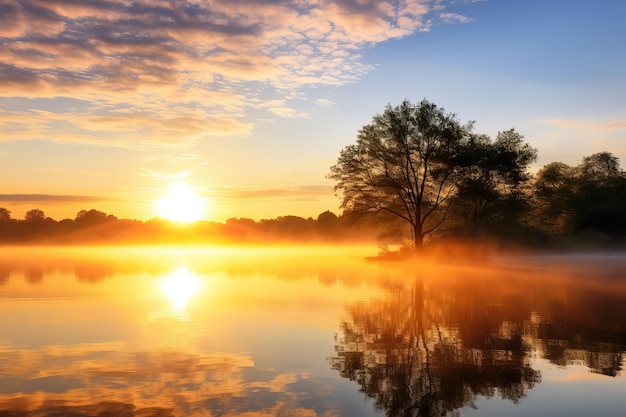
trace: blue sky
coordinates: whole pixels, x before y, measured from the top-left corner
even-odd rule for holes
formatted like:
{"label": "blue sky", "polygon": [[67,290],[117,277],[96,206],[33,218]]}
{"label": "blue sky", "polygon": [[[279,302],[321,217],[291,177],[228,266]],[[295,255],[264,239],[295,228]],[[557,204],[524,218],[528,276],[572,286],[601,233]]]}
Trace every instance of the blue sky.
{"label": "blue sky", "polygon": [[573,165],[592,153],[608,150],[626,161],[626,61],[624,50],[626,3],[619,1],[408,0],[396,1],[346,0],[261,1],[105,0],[0,0],[0,204],[20,218],[27,209],[39,207],[54,218],[73,217],[79,209],[95,208],[124,217],[149,219],[155,215],[154,203],[166,192],[171,182],[184,180],[210,202],[204,218],[220,220],[230,217],[268,218],[288,214],[314,217],[326,208],[338,212],[339,202],[326,175],[341,149],[355,140],[357,131],[388,104],[428,99],[465,120],[476,120],[475,130],[493,136],[514,126],[540,153],[535,169],[556,159]]}

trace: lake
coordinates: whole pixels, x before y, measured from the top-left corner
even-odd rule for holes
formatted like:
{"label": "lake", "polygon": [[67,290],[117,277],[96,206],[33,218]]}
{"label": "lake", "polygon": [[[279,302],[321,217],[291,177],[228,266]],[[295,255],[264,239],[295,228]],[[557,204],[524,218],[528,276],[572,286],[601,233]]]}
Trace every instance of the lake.
{"label": "lake", "polygon": [[0,248],[0,417],[87,416],[220,416],[239,417],[436,416],[624,416],[626,412],[626,380],[622,372],[626,342],[626,256],[611,254],[493,258],[470,263],[457,261],[410,264],[365,261],[364,256],[377,252],[371,248],[44,248]]}

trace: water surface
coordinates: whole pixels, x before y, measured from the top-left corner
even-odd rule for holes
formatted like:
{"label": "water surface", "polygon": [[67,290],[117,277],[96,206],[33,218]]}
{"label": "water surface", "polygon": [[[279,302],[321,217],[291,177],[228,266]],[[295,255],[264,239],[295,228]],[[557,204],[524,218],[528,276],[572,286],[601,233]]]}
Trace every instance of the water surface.
{"label": "water surface", "polygon": [[0,257],[0,416],[246,416],[500,416],[504,415],[623,416],[626,408],[626,384],[622,370],[626,339],[626,258],[615,255],[494,259],[473,263],[402,265],[363,261],[363,249],[260,249],[4,248]]}

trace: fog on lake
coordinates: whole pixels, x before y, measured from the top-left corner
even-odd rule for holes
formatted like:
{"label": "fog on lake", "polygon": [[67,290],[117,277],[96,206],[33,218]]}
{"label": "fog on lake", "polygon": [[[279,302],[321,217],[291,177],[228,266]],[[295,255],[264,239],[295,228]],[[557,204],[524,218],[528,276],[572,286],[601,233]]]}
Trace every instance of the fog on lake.
{"label": "fog on lake", "polygon": [[365,260],[372,248],[355,247],[247,248],[126,248],[6,247],[0,253],[0,417],[82,416],[265,416],[542,416],[622,416],[626,407],[626,382],[622,371],[626,341],[626,256],[611,254],[493,258],[472,261],[376,262]]}

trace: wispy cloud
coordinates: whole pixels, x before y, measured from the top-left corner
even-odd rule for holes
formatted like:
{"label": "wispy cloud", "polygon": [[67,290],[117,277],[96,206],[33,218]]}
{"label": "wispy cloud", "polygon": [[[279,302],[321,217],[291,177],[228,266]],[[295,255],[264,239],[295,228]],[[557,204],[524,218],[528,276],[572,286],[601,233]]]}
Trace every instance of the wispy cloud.
{"label": "wispy cloud", "polygon": [[86,202],[109,201],[112,199],[93,196],[69,195],[38,194],[37,194],[0,194],[0,202],[49,202],[63,203],[72,202]]}
{"label": "wispy cloud", "polygon": [[262,188],[229,190],[227,193],[231,198],[244,199],[274,198],[278,197],[285,198],[289,198],[298,200],[307,199],[311,199],[322,196],[326,196],[333,191],[332,186],[324,185],[308,185],[304,186],[283,188]]}
{"label": "wispy cloud", "polygon": [[578,129],[589,131],[601,132],[602,133],[613,132],[622,130],[626,130],[626,120],[615,120],[603,121],[583,120],[561,119],[547,119],[547,123],[561,128]]}
{"label": "wispy cloud", "polygon": [[556,160],[571,164],[578,164],[582,155],[589,155],[601,151],[607,151],[617,155],[623,155],[626,151],[623,139],[626,128],[626,122],[623,118],[603,119],[575,119],[554,118],[550,119],[539,119],[535,122],[549,129],[536,139],[536,145],[540,144],[542,148],[543,161],[547,162]]}
{"label": "wispy cloud", "polygon": [[374,68],[362,61],[361,51],[374,44],[428,29],[435,19],[448,24],[469,21],[465,16],[440,12],[447,5],[440,0],[334,0],[325,1],[309,0],[268,2],[260,0],[231,1],[223,0],[91,0],[0,0],[0,100],[13,97],[61,99],[74,98],[90,103],[86,108],[67,113],[34,108],[27,111],[4,109],[0,114],[0,141],[36,138],[96,143],[109,146],[126,146],[183,143],[208,135],[248,135],[254,123],[245,119],[245,111],[263,101],[279,100],[283,106],[267,106],[268,116],[291,117],[302,116],[287,101],[306,85],[341,85],[355,81]]}
{"label": "wispy cloud", "polygon": [[[483,2],[486,0],[459,0],[455,3],[465,4],[471,4],[476,3]],[[452,2],[454,3],[456,2]]]}
{"label": "wispy cloud", "polygon": [[472,19],[468,17],[455,13],[440,13],[439,17],[443,23],[451,24],[454,23],[467,23],[471,21]]}
{"label": "wispy cloud", "polygon": [[335,104],[333,101],[326,99],[322,98],[318,98],[320,99],[315,100],[315,103],[320,106],[329,107],[334,105]]}

